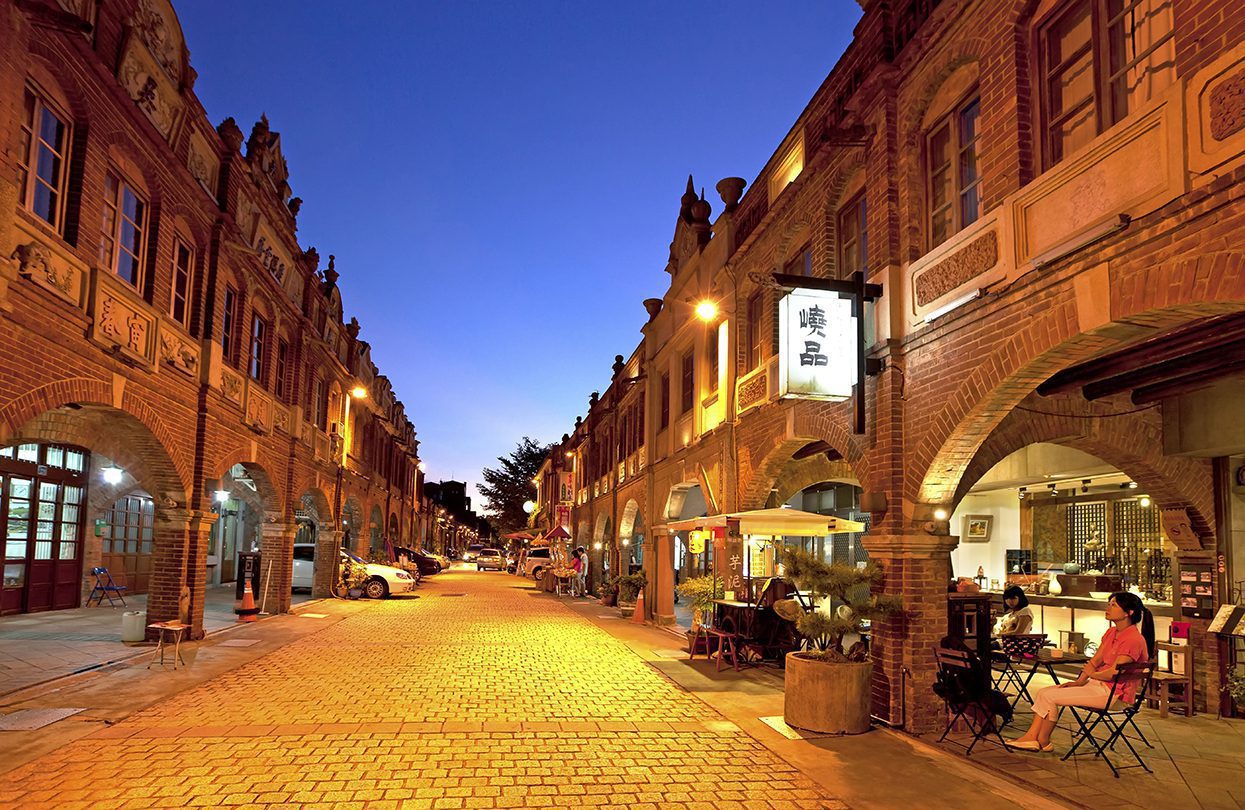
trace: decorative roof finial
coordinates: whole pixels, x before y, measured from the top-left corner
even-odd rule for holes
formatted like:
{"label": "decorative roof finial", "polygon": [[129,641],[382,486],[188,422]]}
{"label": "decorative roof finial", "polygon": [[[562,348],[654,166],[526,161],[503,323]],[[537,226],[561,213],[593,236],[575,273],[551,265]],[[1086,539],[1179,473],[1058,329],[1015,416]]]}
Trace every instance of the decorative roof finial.
{"label": "decorative roof finial", "polygon": [[328,286],[330,287],[336,284],[340,274],[335,270],[335,255],[330,254],[329,258],[329,262],[324,274]]}

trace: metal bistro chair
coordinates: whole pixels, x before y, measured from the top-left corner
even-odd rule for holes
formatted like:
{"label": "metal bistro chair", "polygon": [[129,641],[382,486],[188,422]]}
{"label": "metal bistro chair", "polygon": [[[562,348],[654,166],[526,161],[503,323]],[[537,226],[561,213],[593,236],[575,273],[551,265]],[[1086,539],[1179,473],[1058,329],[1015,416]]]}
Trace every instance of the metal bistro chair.
{"label": "metal bistro chair", "polygon": [[128,586],[116,584],[107,569],[103,567],[96,567],[91,570],[96,579],[95,584],[87,599],[86,606],[90,606],[93,598],[97,606],[101,606],[103,598],[107,597],[112,607],[116,606],[113,594],[120,600],[121,606],[127,606],[124,597],[124,592]]}
{"label": "metal bistro chair", "polygon": [[[993,651],[991,659],[994,676],[994,688],[1007,693],[1011,687],[1016,687],[1011,703],[1013,710],[1022,697],[1031,704],[1033,699],[1027,688],[1036,672],[1037,656],[1040,650],[1048,644],[1047,634],[1030,634],[1005,635],[997,637],[1001,650]],[[1020,668],[1025,665],[1029,666],[1027,672]]]}
{"label": "metal bistro chair", "polygon": [[[1111,769],[1114,777],[1119,778],[1119,770],[1141,766],[1147,773],[1152,773],[1125,732],[1130,726],[1140,737],[1140,741],[1149,747],[1153,748],[1135,722],[1135,716],[1145,702],[1147,693],[1156,664],[1152,661],[1130,663],[1119,666],[1111,683],[1110,696],[1105,708],[1070,706],[1071,712],[1080,729],[1072,745],[1061,760],[1068,760],[1086,740],[1094,750],[1095,757],[1101,757]],[[1119,767],[1112,762],[1108,754],[1119,740],[1123,740],[1138,764]],[[1116,698],[1127,684],[1134,684],[1136,690],[1132,700],[1128,704],[1116,707]],[[1101,724],[1107,732],[1107,737],[1100,743],[1093,733]]]}
{"label": "metal bistro chair", "polygon": [[[933,691],[944,699],[950,718],[944,731],[938,742],[943,742],[959,720],[964,720],[973,736],[973,742],[967,746],[966,755],[970,755],[978,742],[992,735],[1007,752],[1011,750],[1000,732],[1002,725],[995,721],[995,708],[992,704],[992,690],[990,681],[971,651],[944,647],[934,649],[938,672]],[[1005,722],[1011,718],[1004,717]]]}

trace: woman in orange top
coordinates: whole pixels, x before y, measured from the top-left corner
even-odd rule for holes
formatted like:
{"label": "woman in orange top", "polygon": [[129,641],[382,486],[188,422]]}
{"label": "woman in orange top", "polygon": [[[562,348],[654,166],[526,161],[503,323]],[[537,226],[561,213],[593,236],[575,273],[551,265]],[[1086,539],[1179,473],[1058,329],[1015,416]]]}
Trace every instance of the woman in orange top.
{"label": "woman in orange top", "polygon": [[[1050,752],[1054,750],[1050,740],[1058,712],[1064,706],[1081,706],[1104,709],[1111,696],[1112,682],[1120,665],[1148,661],[1154,652],[1155,639],[1153,617],[1137,595],[1127,592],[1118,592],[1109,597],[1105,615],[1112,625],[1105,634],[1094,657],[1087,663],[1076,680],[1045,688],[1036,693],[1033,705],[1034,719],[1029,729],[1009,746],[1022,750]],[[1115,694],[1115,699],[1127,703],[1133,700],[1136,683],[1122,684]]]}

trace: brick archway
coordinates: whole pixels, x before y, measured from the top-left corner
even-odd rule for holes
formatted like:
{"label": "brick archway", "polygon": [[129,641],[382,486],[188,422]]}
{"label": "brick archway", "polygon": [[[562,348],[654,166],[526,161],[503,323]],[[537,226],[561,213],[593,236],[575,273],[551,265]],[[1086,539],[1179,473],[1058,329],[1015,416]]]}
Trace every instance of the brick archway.
{"label": "brick archway", "polygon": [[638,518],[642,527],[644,525],[643,518],[643,514],[640,505],[636,499],[633,498],[628,500],[624,507],[622,514],[618,522],[618,538],[630,538],[632,535]]}
{"label": "brick archway", "polygon": [[811,486],[825,482],[841,482],[860,486],[850,465],[843,460],[831,461],[823,454],[789,463],[783,472],[774,482],[773,489],[776,493],[777,506],[784,504],[798,493]]}
{"label": "brick archway", "polygon": [[[249,452],[237,451],[226,456],[216,468],[218,480],[225,483],[232,479],[231,472],[235,466],[241,466],[245,471],[247,477],[254,485],[254,491],[247,487],[238,488],[249,505],[265,516],[265,520],[269,522],[292,518],[292,508],[274,482],[272,477],[262,464],[252,458]],[[210,497],[211,493],[205,493],[205,497]]]}
{"label": "brick archway", "polygon": [[1213,472],[1208,459],[1168,456],[1162,453],[1162,420],[1158,408],[1128,413],[1128,409],[1066,397],[1044,399],[1033,395],[1006,417],[985,441],[963,475],[953,503],[958,504],[971,487],[996,464],[1023,447],[1042,442],[1068,446],[1088,453],[1128,475],[1162,508],[1187,509],[1195,532],[1205,541],[1213,542],[1214,523]]}
{"label": "brick archway", "polygon": [[[1245,310],[1245,252],[1227,251],[1154,265],[1140,259],[1109,267],[1111,321],[1082,332],[1077,324],[1091,313],[1081,313],[1074,291],[1066,289],[1039,313],[1033,314],[1007,339],[996,344],[985,359],[942,400],[947,404],[923,420],[926,431],[909,459],[914,474],[905,484],[905,495],[922,504],[949,504],[955,498],[966,472],[984,442],[1003,420],[1043,381],[1059,371],[1125,344],[1119,333],[1135,334],[1142,325],[1153,335],[1205,318]],[[1101,306],[1101,302],[1084,301],[1086,308]]]}

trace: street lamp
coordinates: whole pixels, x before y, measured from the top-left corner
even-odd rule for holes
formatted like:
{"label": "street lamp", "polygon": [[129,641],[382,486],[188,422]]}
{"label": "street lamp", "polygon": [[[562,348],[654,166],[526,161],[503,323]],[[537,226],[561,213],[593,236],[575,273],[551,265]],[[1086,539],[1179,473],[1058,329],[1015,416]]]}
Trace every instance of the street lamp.
{"label": "street lamp", "polygon": [[703,300],[695,305],[695,313],[700,320],[707,322],[713,322],[718,316],[720,311],[717,303],[710,300]]}
{"label": "street lamp", "polygon": [[121,483],[125,472],[120,468],[113,465],[108,466],[101,469],[101,476],[104,482],[111,486],[115,486]]}
{"label": "street lamp", "polygon": [[535,511],[536,504],[532,500],[528,500],[523,503],[522,507],[524,512],[529,515]]}

